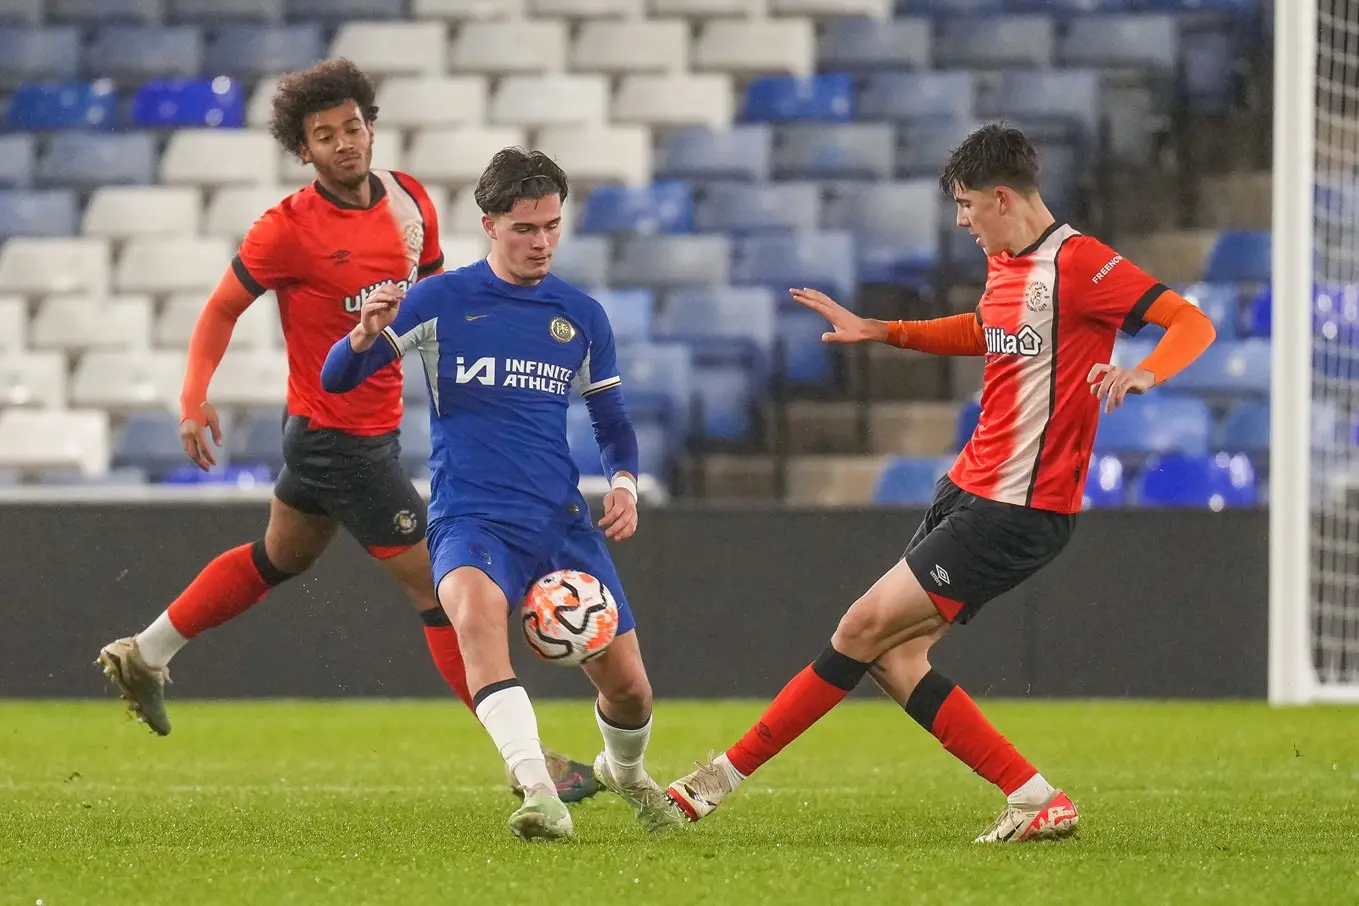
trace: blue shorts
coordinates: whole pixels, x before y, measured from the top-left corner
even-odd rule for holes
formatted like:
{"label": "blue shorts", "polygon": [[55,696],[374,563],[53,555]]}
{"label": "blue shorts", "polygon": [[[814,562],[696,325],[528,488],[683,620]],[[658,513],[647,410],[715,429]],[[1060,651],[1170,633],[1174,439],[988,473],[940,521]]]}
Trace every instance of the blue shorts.
{"label": "blue shorts", "polygon": [[512,610],[519,606],[531,585],[544,575],[556,570],[568,569],[584,572],[599,579],[612,593],[619,611],[618,634],[635,629],[635,621],[602,533],[588,522],[580,521],[551,523],[532,531],[476,517],[459,516],[438,518],[432,521],[427,532],[435,588],[449,572],[464,566],[476,567],[490,577],[503,591]]}

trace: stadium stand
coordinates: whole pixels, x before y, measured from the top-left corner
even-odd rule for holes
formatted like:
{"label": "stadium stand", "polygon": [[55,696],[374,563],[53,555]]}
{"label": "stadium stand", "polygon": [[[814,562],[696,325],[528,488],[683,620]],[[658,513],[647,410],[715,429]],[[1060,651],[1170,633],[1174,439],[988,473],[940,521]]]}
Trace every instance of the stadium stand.
{"label": "stadium stand", "polygon": [[[933,180],[951,144],[984,118],[1005,117],[1028,131],[1043,155],[1045,194],[1058,215],[1104,239],[1193,298],[1218,325],[1219,344],[1176,383],[1104,419],[1087,494],[1088,505],[1240,506],[1254,504],[1268,446],[1269,318],[1268,149],[1251,85],[1268,67],[1261,19],[1247,0],[674,0],[35,0],[6,5],[0,34],[0,312],[12,326],[0,349],[0,466],[39,479],[52,467],[115,480],[199,481],[179,468],[172,416],[186,343],[201,302],[257,214],[311,177],[273,144],[265,129],[276,76],[328,55],[349,55],[377,78],[381,111],[374,166],[406,169],[428,184],[439,209],[448,265],[467,264],[486,251],[470,189],[491,153],[508,144],[532,143],[556,156],[574,180],[556,272],[594,292],[611,314],[647,468],[679,494],[917,505],[977,420],[977,362],[940,363],[890,349],[828,349],[819,320],[789,306],[786,288],[813,284],[871,317],[928,317],[972,308],[985,268]],[[226,481],[264,480],[275,469],[285,365],[270,296],[244,317],[211,393],[233,419]],[[1317,288],[1316,322],[1347,345],[1359,339],[1353,288]],[[428,452],[423,375],[408,369],[407,463],[420,472]],[[599,472],[585,411],[574,405],[568,422],[583,471]],[[1335,412],[1324,442],[1351,442],[1348,416]],[[1143,354],[1151,332],[1119,344],[1120,362]]]}

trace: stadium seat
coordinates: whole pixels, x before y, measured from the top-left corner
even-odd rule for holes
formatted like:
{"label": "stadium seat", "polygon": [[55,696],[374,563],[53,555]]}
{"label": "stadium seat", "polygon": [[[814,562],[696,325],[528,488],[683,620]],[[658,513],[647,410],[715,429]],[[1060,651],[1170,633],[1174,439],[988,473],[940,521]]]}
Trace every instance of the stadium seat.
{"label": "stadium seat", "polygon": [[1217,432],[1215,447],[1233,453],[1243,453],[1257,455],[1268,451],[1270,444],[1270,407],[1268,402],[1248,401],[1237,404],[1224,417]]}
{"label": "stadium seat", "polygon": [[955,450],[961,451],[970,440],[980,420],[982,412],[979,392],[964,402],[959,412],[959,417],[954,446]]}
{"label": "stadium seat", "polygon": [[109,417],[103,411],[9,409],[0,412],[0,467],[27,469],[74,467],[90,476],[107,472],[110,447]]}
{"label": "stadium seat", "polygon": [[771,15],[784,16],[807,16],[819,19],[846,16],[858,16],[869,17],[876,20],[890,22],[893,9],[893,0],[770,0],[769,11]]}
{"label": "stadium seat", "polygon": [[655,297],[650,291],[642,289],[613,289],[597,288],[589,293],[599,302],[609,320],[616,343],[621,344],[652,339]]}
{"label": "stadium seat", "polygon": [[780,74],[807,77],[815,70],[815,34],[812,20],[803,18],[780,18],[782,19],[711,20],[700,29],[691,58],[691,67],[697,71],[720,71],[743,75],[759,75]]}
{"label": "stadium seat", "polygon": [[19,25],[36,26],[42,22],[44,14],[44,0],[3,0],[0,4],[0,25]]}
{"label": "stadium seat", "polygon": [[694,220],[695,228],[701,232],[722,232],[736,234],[796,230],[821,222],[822,201],[820,187],[816,182],[780,182],[750,184],[736,183],[714,183],[701,190]]}
{"label": "stadium seat", "polygon": [[[569,449],[580,475],[588,477],[603,475],[602,459],[587,407],[583,402],[573,400],[567,411],[567,428]],[[672,445],[663,422],[650,416],[634,419],[634,430],[637,440],[639,467],[642,475],[654,477],[663,482],[667,480],[670,467]]]}
{"label": "stadium seat", "polygon": [[1125,506],[1127,500],[1127,484],[1125,479],[1126,471],[1123,463],[1118,457],[1110,455],[1094,456],[1090,463],[1085,486],[1082,505],[1083,509]]}
{"label": "stadium seat", "polygon": [[771,169],[773,131],[768,125],[746,125],[724,130],[701,127],[692,127],[671,132],[663,137],[656,167],[656,177],[667,179],[700,179],[704,180],[739,179],[760,182],[767,180]]}
{"label": "stadium seat", "polygon": [[112,83],[106,80],[93,82],[39,83],[20,85],[11,96],[5,119],[6,128],[16,130],[111,129],[117,126],[117,95]]}
{"label": "stadium seat", "polygon": [[822,290],[847,307],[853,308],[857,282],[854,241],[848,232],[807,230],[783,235],[762,235],[742,237],[734,241],[730,281],[706,281],[712,283],[732,282],[737,284],[770,286],[782,299],[790,287],[809,287]]}
{"label": "stadium seat", "polygon": [[675,74],[671,75],[635,74],[624,76],[614,97],[611,118],[617,124],[632,123],[666,127],[705,126],[716,129],[729,128],[735,116],[734,86],[731,77],[723,74]]}
{"label": "stadium seat", "polygon": [[411,0],[411,14],[413,18],[458,23],[470,21],[500,19],[524,19],[527,13],[527,4],[526,0],[434,0]]}
{"label": "stadium seat", "polygon": [[235,240],[242,238],[259,217],[294,191],[292,187],[272,186],[225,186],[214,191],[204,215],[203,233],[208,236],[224,237]]}
{"label": "stadium seat", "polygon": [[76,232],[78,203],[76,195],[71,189],[44,189],[40,190],[0,190],[0,241],[11,236],[39,236],[54,237],[71,236]]}
{"label": "stadium seat", "polygon": [[287,355],[281,348],[229,349],[215,371],[210,395],[216,405],[242,407],[280,405],[285,404],[288,373]]}
{"label": "stadium seat", "polygon": [[38,179],[48,185],[78,188],[93,188],[104,185],[147,185],[155,182],[156,154],[154,137],[149,133],[136,132],[113,134],[101,134],[75,131],[55,133],[38,163]]}
{"label": "stadium seat", "polygon": [[[164,304],[153,330],[153,340],[156,347],[173,350],[186,349],[196,323],[205,305],[207,294],[200,290],[173,294]],[[281,326],[276,296],[270,291],[257,299],[238,317],[231,339],[230,349],[254,349],[282,347]]]}
{"label": "stadium seat", "polygon": [[1121,407],[1100,417],[1094,447],[1095,453],[1135,454],[1176,453],[1201,456],[1208,452],[1211,440],[1212,418],[1208,405],[1201,398],[1154,392],[1146,396],[1128,396]]}
{"label": "stadium seat", "polygon": [[854,117],[854,85],[851,75],[836,73],[808,77],[766,76],[752,80],[746,90],[740,118],[746,122],[785,122],[792,121],[847,122]]}
{"label": "stadium seat", "polygon": [[200,226],[201,196],[197,190],[188,187],[144,186],[106,186],[95,190],[84,210],[81,230],[85,235],[121,239],[142,235],[180,236],[197,234]]}
{"label": "stadium seat", "polygon": [[307,67],[326,56],[326,49],[319,26],[312,24],[275,25],[235,23],[219,28],[206,46],[203,70],[205,75],[214,76],[225,75],[246,80],[259,79]]}
{"label": "stadium seat", "polygon": [[623,234],[688,233],[693,231],[694,208],[691,188],[686,182],[671,181],[654,183],[648,186],[636,189],[623,186],[599,186],[586,197],[577,228],[583,234]]}
{"label": "stadium seat", "polygon": [[0,323],[6,324],[6,330],[0,332],[0,356],[9,354],[26,352],[29,347],[28,338],[29,324],[28,304],[23,297],[15,295],[0,296]]}
{"label": "stadium seat", "polygon": [[569,74],[548,74],[544,75],[510,75],[500,79],[489,105],[489,119],[497,125],[535,127],[602,124],[608,120],[610,90],[607,78],[601,75]]}
{"label": "stadium seat", "polygon": [[[201,24],[224,24],[228,26],[243,23],[279,23],[284,17],[284,0],[167,0],[167,15],[171,21]],[[279,68],[273,72],[288,71]]]}
{"label": "stadium seat", "polygon": [[378,88],[376,98],[383,126],[422,127],[480,126],[486,120],[488,89],[486,77],[470,75],[440,77],[395,76],[384,79]]}
{"label": "stadium seat", "polygon": [[278,153],[271,137],[262,131],[244,130],[181,129],[172,134],[161,162],[160,175],[163,183],[214,186],[234,184],[273,185],[278,181]]}
{"label": "stadium seat", "polygon": [[71,26],[36,27],[0,26],[0,90],[12,89],[25,82],[71,81],[78,78],[81,53],[79,31]]}
{"label": "stadium seat", "polygon": [[240,420],[233,433],[226,438],[226,446],[231,460],[238,465],[252,464],[266,466],[272,474],[277,474],[283,466],[282,441],[285,415],[283,406],[275,406],[248,410]]}
{"label": "stadium seat", "polygon": [[1216,332],[1216,341],[1232,340],[1237,338],[1240,319],[1240,308],[1236,286],[1229,284],[1197,283],[1183,288],[1182,295],[1197,306],[1213,322]]}
{"label": "stadium seat", "polygon": [[1204,281],[1218,283],[1245,282],[1269,283],[1271,271],[1271,237],[1269,231],[1228,230],[1220,234],[1209,254],[1205,266]]}
{"label": "stadium seat", "polygon": [[969,124],[975,117],[975,81],[971,71],[936,71],[932,72],[875,72],[868,76],[858,102],[858,116],[863,120],[906,123],[927,122],[935,125],[958,123]]}
{"label": "stadium seat", "polygon": [[428,464],[432,451],[432,440],[429,410],[428,406],[410,405],[404,408],[400,428],[400,464],[408,476],[418,476],[428,472]]}
{"label": "stadium seat", "polygon": [[1268,395],[1270,385],[1270,350],[1268,341],[1260,340],[1217,341],[1175,378],[1177,391],[1233,396],[1250,395]]}
{"label": "stadium seat", "polygon": [[911,0],[911,12],[918,14],[961,15],[973,15],[981,13],[1001,13],[1012,7],[1015,0]]}
{"label": "stadium seat", "polygon": [[356,20],[375,19],[400,19],[406,16],[407,0],[285,0],[285,14],[290,20],[301,21],[315,20],[333,24],[338,24]]}
{"label": "stadium seat", "polygon": [[278,470],[261,464],[234,464],[214,468],[206,473],[195,465],[185,465],[172,469],[163,476],[162,483],[171,486],[203,486],[249,488],[267,487],[273,483]]}
{"label": "stadium seat", "polygon": [[1140,507],[1204,507],[1216,511],[1228,508],[1255,506],[1258,502],[1255,472],[1247,456],[1222,453],[1212,457],[1176,455],[1162,457],[1147,464],[1135,479],[1132,497]]}
{"label": "stadium seat", "polygon": [[120,351],[146,349],[150,342],[152,305],[150,298],[143,296],[116,296],[102,299],[80,296],[49,297],[41,304],[32,322],[31,341],[35,349],[49,349],[73,353],[96,349]]}
{"label": "stadium seat", "polygon": [[152,81],[138,89],[132,98],[131,121],[138,128],[181,128],[185,127],[238,128],[244,125],[246,96],[243,85],[225,76],[218,76],[210,80],[181,79]]}
{"label": "stadium seat", "polygon": [[[918,180],[909,182],[846,184],[836,186],[828,196],[822,224],[825,228],[848,231],[854,236],[859,281],[865,283],[889,283],[914,286],[932,281],[939,261],[940,193],[937,181]],[[912,212],[904,218],[903,212]]]}
{"label": "stadium seat", "polygon": [[1056,44],[1056,27],[1053,19],[1045,15],[1007,15],[979,17],[951,17],[942,20],[935,39],[934,60],[940,68],[955,68],[1000,69],[1028,67],[1042,68],[1051,66],[1055,56]]}
{"label": "stadium seat", "polygon": [[527,138],[522,130],[506,127],[484,127],[480,128],[439,128],[416,131],[407,156],[407,168],[418,174],[423,182],[455,186],[475,185],[489,158],[506,146],[525,144]]}
{"label": "stadium seat", "polygon": [[[894,157],[895,175],[899,178],[937,178],[942,161],[947,160],[949,154],[971,130],[974,124],[971,120],[923,119],[899,127]],[[1045,185],[1045,197],[1048,190]]]}
{"label": "stadium seat", "polygon": [[669,235],[628,237],[619,243],[617,257],[613,264],[611,278],[612,285],[627,287],[646,287],[656,289],[690,285],[720,285],[729,283],[731,250],[728,238],[722,235]]}
{"label": "stadium seat", "polygon": [[575,235],[561,238],[554,254],[552,264],[553,272],[566,281],[579,286],[615,286],[620,283],[611,277],[611,253],[609,240],[604,237]]}
{"label": "stadium seat", "polygon": [[84,49],[82,59],[86,73],[93,77],[107,77],[128,85],[156,78],[176,77],[191,78],[200,74],[203,60],[202,33],[194,26],[159,26],[105,25],[96,32],[93,42]]}
{"label": "stadium seat", "polygon": [[644,0],[529,0],[529,10],[532,16],[550,19],[559,18],[582,20],[605,18],[642,19],[646,13],[646,6]]}
{"label": "stadium seat", "polygon": [[689,56],[689,26],[682,20],[643,20],[637,21],[612,22],[608,21],[588,22],[581,26],[570,52],[571,68],[578,72],[623,73],[682,73],[686,70]]}
{"label": "stadium seat", "polygon": [[68,381],[66,357],[59,352],[0,352],[0,407],[33,407],[53,409],[65,409],[68,399]]}
{"label": "stadium seat", "polygon": [[693,399],[693,372],[692,351],[687,345],[675,343],[633,343],[618,349],[619,372],[624,382],[629,411],[638,422],[650,419],[662,419],[669,429],[671,440],[677,445],[690,435]]}
{"label": "stadium seat", "polygon": [[80,467],[67,466],[42,469],[37,474],[37,483],[45,486],[68,487],[128,487],[146,485],[148,480],[144,470],[133,467],[122,467],[99,474],[86,474]]}
{"label": "stadium seat", "polygon": [[830,20],[820,35],[817,47],[818,66],[822,71],[871,73],[879,70],[929,69],[931,65],[933,34],[931,20],[924,18],[904,18],[881,20],[869,17],[847,17]]}
{"label": "stadium seat", "polygon": [[234,247],[225,239],[189,237],[174,238],[154,237],[134,237],[126,243],[118,259],[114,282],[119,291],[130,292],[169,293],[184,290],[211,291],[221,278],[234,253]]}
{"label": "stadium seat", "polygon": [[567,67],[568,29],[563,21],[523,20],[519,21],[468,22],[459,28],[448,55],[450,69],[456,72],[482,73],[488,75],[519,73],[561,72]]}
{"label": "stadium seat", "polygon": [[154,24],[160,21],[164,6],[164,0],[46,0],[47,14],[50,21],[64,24],[101,25],[107,22],[138,23]]}
{"label": "stadium seat", "polygon": [[444,264],[445,270],[453,270],[479,261],[485,258],[489,250],[489,240],[484,234],[480,236],[445,236],[440,239],[445,261]]}
{"label": "stadium seat", "polygon": [[[148,410],[131,413],[112,452],[111,464],[114,469],[134,468],[142,470],[149,480],[159,482],[169,473],[186,465],[186,457],[179,433],[180,418],[178,412],[155,410]],[[210,448],[219,469],[229,465],[230,455],[229,448],[216,446],[209,437]],[[224,437],[232,437],[234,432],[229,410],[218,414]]]}
{"label": "stadium seat", "polygon": [[185,360],[184,353],[161,351],[116,352],[92,351],[82,357],[73,374],[71,384],[71,404],[76,407],[102,408],[115,411],[128,411],[159,408],[177,412]]}
{"label": "stadium seat", "polygon": [[1121,67],[1132,68],[1166,79],[1172,78],[1181,57],[1178,26],[1171,16],[1139,14],[1123,15],[1097,15],[1073,17],[1067,24],[1057,53],[1061,63],[1067,66],[1109,69]]}
{"label": "stadium seat", "polygon": [[777,179],[887,179],[892,175],[895,136],[891,125],[875,123],[855,123],[840,125],[785,125],[777,128],[773,152],[773,172]]}
{"label": "stadium seat", "polygon": [[0,188],[30,188],[33,182],[36,168],[36,156],[37,142],[35,136],[27,134],[0,135]]}
{"label": "stadium seat", "polygon": [[73,292],[85,292],[97,297],[109,290],[111,270],[109,246],[105,240],[92,238],[20,238],[11,238],[0,247],[0,292],[33,295]]}
{"label": "stadium seat", "polygon": [[765,3],[760,0],[651,0],[650,5],[651,14],[655,16],[673,16],[697,20],[702,20],[728,16],[733,17],[750,18],[765,15],[766,9]]}
{"label": "stadium seat", "polygon": [[437,22],[386,22],[344,21],[339,27],[329,49],[329,56],[348,58],[373,76],[398,75],[419,75],[432,77],[442,74],[445,68],[446,40],[444,27]]}
{"label": "stadium seat", "polygon": [[1100,81],[1097,72],[1080,69],[1011,70],[988,91],[982,92],[978,100],[978,112],[985,117],[1005,117],[1013,122],[1022,121],[1027,131],[1037,132],[1037,127],[1048,125],[1075,130],[1086,147],[1093,147],[1100,130]]}
{"label": "stadium seat", "polygon": [[933,499],[935,484],[952,467],[952,458],[927,458],[895,457],[887,463],[880,475],[873,494],[873,502],[882,505],[926,508]]}
{"label": "stadium seat", "polygon": [[649,130],[640,126],[557,126],[542,129],[538,134],[537,146],[546,151],[564,168],[574,183],[606,183],[619,182],[632,186],[642,186],[650,181],[652,174],[652,140]]}

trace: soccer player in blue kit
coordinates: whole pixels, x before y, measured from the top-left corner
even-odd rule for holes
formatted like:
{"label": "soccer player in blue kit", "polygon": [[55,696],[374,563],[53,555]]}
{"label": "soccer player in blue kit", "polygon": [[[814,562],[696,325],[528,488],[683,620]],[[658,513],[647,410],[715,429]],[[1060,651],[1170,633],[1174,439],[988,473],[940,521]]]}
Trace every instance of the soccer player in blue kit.
{"label": "soccer player in blue kit", "polygon": [[[456,628],[478,716],[526,795],[508,825],[519,839],[570,837],[572,816],[558,796],[542,754],[533,706],[510,664],[507,617],[537,578],[556,569],[574,569],[593,575],[610,589],[619,607],[618,636],[602,655],[582,667],[598,690],[595,713],[605,746],[593,765],[597,781],[624,799],[649,831],[681,826],[684,818],[642,765],[651,729],[652,694],[637,640],[634,618],[603,540],[624,541],[637,530],[637,443],[620,386],[612,328],[599,302],[549,272],[569,188],[564,172],[543,153],[507,147],[492,158],[474,191],[492,247],[486,260],[425,279],[404,292],[392,283],[375,288],[364,301],[358,325],[329,351],[320,379],[327,392],[347,393],[392,360],[415,350],[420,355],[431,398],[432,470],[429,541],[437,597]],[[578,487],[579,475],[569,453],[565,418],[573,384],[585,397],[610,483],[598,529]]]}

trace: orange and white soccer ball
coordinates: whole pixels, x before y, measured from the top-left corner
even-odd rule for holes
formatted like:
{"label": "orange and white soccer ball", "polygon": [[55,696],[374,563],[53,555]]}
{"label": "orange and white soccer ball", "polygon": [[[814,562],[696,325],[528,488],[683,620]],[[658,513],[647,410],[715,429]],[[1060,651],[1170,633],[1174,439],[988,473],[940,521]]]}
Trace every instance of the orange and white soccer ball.
{"label": "orange and white soccer ball", "polygon": [[522,624],[528,646],[543,660],[563,666],[575,666],[586,663],[602,654],[616,637],[619,623],[618,607],[608,588],[594,576],[575,570],[558,570],[538,579],[529,590],[522,605]]}

